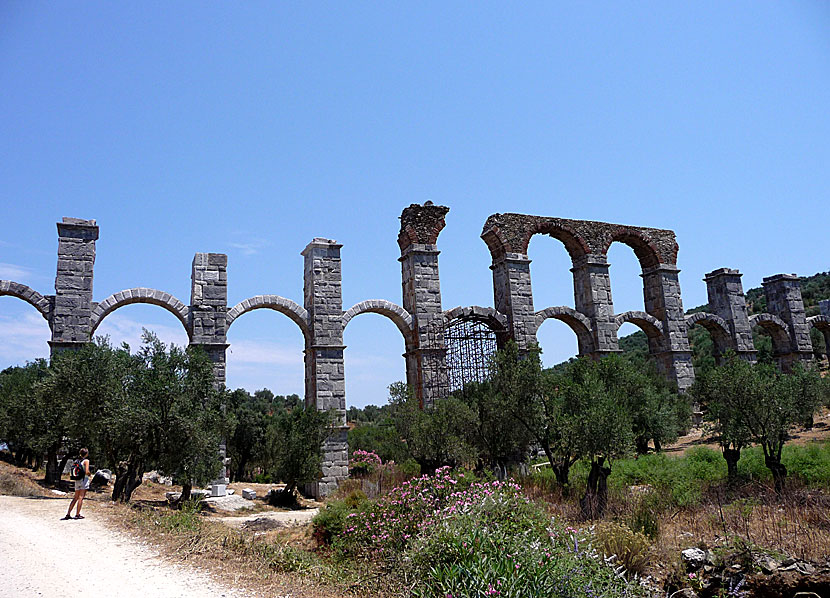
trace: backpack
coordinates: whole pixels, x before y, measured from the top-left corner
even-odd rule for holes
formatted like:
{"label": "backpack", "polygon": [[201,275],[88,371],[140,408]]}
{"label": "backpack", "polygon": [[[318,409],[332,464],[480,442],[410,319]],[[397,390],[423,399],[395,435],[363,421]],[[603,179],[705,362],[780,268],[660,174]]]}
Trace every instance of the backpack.
{"label": "backpack", "polygon": [[85,476],[85,470],[82,459],[76,459],[74,462],[70,472],[70,480],[82,480]]}

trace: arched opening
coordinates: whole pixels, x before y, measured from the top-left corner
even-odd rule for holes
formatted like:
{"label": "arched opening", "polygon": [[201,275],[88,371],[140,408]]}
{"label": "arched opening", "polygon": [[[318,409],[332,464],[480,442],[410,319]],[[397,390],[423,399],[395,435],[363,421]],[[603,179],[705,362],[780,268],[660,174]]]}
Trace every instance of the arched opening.
{"label": "arched opening", "polygon": [[[540,340],[539,346],[542,351],[541,357],[544,368],[555,368],[579,356],[579,347],[578,338],[574,331],[568,324],[561,320],[553,318],[546,318],[540,325],[537,331],[537,336]],[[552,339],[555,345],[549,345]]]}
{"label": "arched opening", "polygon": [[696,371],[703,371],[722,364],[724,354],[733,347],[728,324],[721,318],[713,314],[702,312],[697,312],[686,316],[687,332],[692,351],[693,363]]}
{"label": "arched opening", "polygon": [[93,333],[93,337],[106,336],[114,347],[119,347],[123,342],[129,345],[131,352],[137,351],[141,347],[144,328],[153,333],[163,342],[167,344],[171,343],[181,347],[186,347],[189,342],[188,334],[179,319],[167,310],[158,306],[142,303],[135,303],[120,306],[106,314],[100,321]]}
{"label": "arched opening", "polygon": [[[551,240],[548,235],[536,234],[530,240],[528,247],[528,256],[531,260],[531,273],[534,307],[537,312],[552,306],[567,306],[572,308],[576,305],[574,296],[573,261],[565,243],[555,239]],[[545,367],[551,367],[569,359],[579,352],[573,331],[566,325],[542,325],[537,330],[537,341],[543,349],[542,362]]]}
{"label": "arched opening", "polygon": [[759,362],[770,363],[780,363],[780,357],[789,353],[791,347],[789,334],[785,323],[775,316],[767,313],[751,315],[749,321],[755,335],[755,345],[757,352],[757,358]]}
{"label": "arched opening", "polygon": [[406,350],[406,344],[400,328],[401,322],[395,323],[388,314],[376,311],[361,311],[348,319],[344,332],[344,359],[347,411],[353,407],[361,409],[369,405],[381,407],[387,403],[389,386],[394,382],[406,382],[406,363],[402,355]]}
{"label": "arched opening", "polygon": [[[634,249],[625,242],[621,241],[612,243],[608,251],[607,257],[609,265],[609,277],[613,300],[614,311],[616,315],[628,312],[645,312],[642,271],[642,265]],[[620,350],[626,353],[636,354],[644,359],[648,358],[650,342],[646,333],[635,324],[630,322],[624,322],[617,331],[618,342]]]}
{"label": "arched opening", "polygon": [[48,323],[40,312],[26,302],[14,296],[0,296],[0,370],[13,366],[23,366],[26,362],[42,358],[48,358],[50,353],[48,342],[51,338],[51,331]]}
{"label": "arched opening", "polygon": [[257,390],[268,389],[276,396],[289,397],[296,394],[301,401],[305,394],[304,348],[306,344],[303,332],[294,321],[270,308],[259,308],[237,314],[227,329],[227,341],[229,346],[226,352],[226,386],[230,389],[244,389],[253,395]]}

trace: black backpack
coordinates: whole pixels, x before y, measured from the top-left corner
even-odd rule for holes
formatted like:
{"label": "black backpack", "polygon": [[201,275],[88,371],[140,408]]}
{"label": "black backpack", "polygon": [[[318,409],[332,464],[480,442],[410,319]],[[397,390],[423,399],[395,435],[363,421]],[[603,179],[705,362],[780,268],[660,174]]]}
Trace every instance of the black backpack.
{"label": "black backpack", "polygon": [[82,480],[85,476],[85,470],[82,459],[76,459],[74,462],[70,472],[70,480]]}

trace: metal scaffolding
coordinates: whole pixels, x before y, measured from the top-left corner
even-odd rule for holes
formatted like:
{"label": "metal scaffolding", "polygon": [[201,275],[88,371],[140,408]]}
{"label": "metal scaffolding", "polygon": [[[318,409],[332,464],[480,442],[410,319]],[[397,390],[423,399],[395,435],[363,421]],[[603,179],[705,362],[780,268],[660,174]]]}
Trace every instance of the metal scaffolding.
{"label": "metal scaffolding", "polygon": [[444,332],[444,338],[447,349],[446,356],[446,365],[448,373],[449,388],[451,392],[462,390],[465,384],[472,382],[484,382],[490,379],[490,368],[492,355],[498,350],[497,334],[485,322],[478,320],[457,318],[449,323]]}

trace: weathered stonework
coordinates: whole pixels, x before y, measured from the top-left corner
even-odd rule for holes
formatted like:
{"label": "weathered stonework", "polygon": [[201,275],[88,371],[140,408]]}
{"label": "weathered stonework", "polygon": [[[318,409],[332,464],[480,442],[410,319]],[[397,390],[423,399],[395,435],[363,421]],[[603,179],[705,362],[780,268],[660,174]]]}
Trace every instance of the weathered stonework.
{"label": "weathered stonework", "polygon": [[304,301],[310,333],[305,351],[306,383],[306,403],[324,411],[333,411],[336,415],[335,425],[323,448],[322,478],[318,482],[312,492],[317,496],[324,496],[336,489],[339,482],[348,476],[348,449],[346,439],[346,416],[343,323],[340,245],[332,240],[316,238],[301,252],[304,258]]}
{"label": "weathered stonework", "polygon": [[797,361],[808,362],[812,360],[812,346],[800,286],[799,277],[793,274],[779,274],[774,276],[764,278],[762,282],[767,301],[767,308],[769,313],[777,316],[784,322],[789,339],[789,348],[774,347],[780,365],[784,371],[789,371]]}
{"label": "weathered stonework", "polygon": [[72,218],[64,218],[57,226],[59,237],[57,271],[55,282],[55,295],[51,319],[52,338],[50,344],[52,352],[74,348],[90,341],[90,318],[93,307],[93,274],[95,258],[95,243],[99,235],[99,230],[94,220],[87,220]]}
{"label": "weathered stonework", "polygon": [[756,352],[752,335],[746,303],[741,281],[742,274],[736,269],[722,268],[706,274],[704,280],[707,284],[708,302],[710,311],[724,320],[728,327],[727,334],[728,344],[725,348],[721,342],[719,333],[711,327],[709,328],[715,342],[716,352],[716,359],[720,357],[726,348],[733,350],[739,356],[751,362],[756,361]]}
{"label": "weathered stonework", "polygon": [[[457,317],[482,321],[496,333],[499,344],[512,337],[522,349],[536,342],[536,330],[549,317],[567,323],[578,337],[580,355],[600,356],[618,351],[617,329],[629,321],[646,332],[650,350],[661,370],[684,391],[694,380],[687,331],[698,323],[708,329],[720,354],[730,348],[749,361],[755,359],[751,328],[761,326],[772,336],[775,353],[783,369],[811,358],[810,326],[820,330],[830,348],[830,300],[820,302],[821,315],[806,318],[797,276],[779,275],[763,279],[769,312],[748,317],[739,271],[723,268],[705,275],[711,313],[684,314],[676,265],[677,245],[673,231],[603,223],[513,214],[496,214],[488,218],[481,236],[491,250],[495,308],[471,306],[442,311],[437,242],[449,208],[428,203],[404,208],[398,238],[401,254],[403,307],[386,300],[363,300],[344,312],[342,307],[340,245],[328,239],[316,238],[304,249],[304,307],[280,295],[268,294],[248,298],[227,309],[227,255],[212,253],[196,253],[191,270],[191,299],[189,307],[164,291],[139,287],[117,292],[96,304],[92,299],[93,269],[98,228],[94,221],[66,218],[58,224],[59,242],[55,295],[42,295],[24,284],[0,279],[0,295],[15,296],[32,305],[50,323],[52,351],[75,348],[87,343],[102,320],[117,308],[134,303],[149,303],[170,311],[183,324],[191,344],[203,347],[213,361],[217,387],[225,384],[227,329],[237,318],[254,309],[272,309],[285,315],[299,326],[305,341],[305,376],[306,404],[337,413],[337,424],[324,444],[321,478],[310,490],[318,497],[330,494],[349,473],[345,418],[346,405],[343,330],[354,317],[369,312],[382,315],[394,322],[404,339],[407,379],[426,408],[447,395],[449,390],[444,330]],[[548,234],[562,241],[573,260],[575,308],[554,305],[535,312],[527,246],[533,234]],[[606,252],[614,241],[632,246],[642,266],[645,310],[614,314]],[[218,492],[227,482],[224,471],[214,485]],[[227,463],[223,445],[219,456]]]}
{"label": "weathered stonework", "polygon": [[819,301],[820,313],[822,315],[830,317],[830,299],[826,300]]}
{"label": "weathered stonework", "polygon": [[407,380],[423,406],[430,407],[435,400],[448,395],[448,381],[445,360],[446,354],[438,262],[437,238],[445,223],[444,219],[449,208],[428,203],[422,205],[412,204],[402,212],[398,241],[401,253],[403,307],[412,317],[412,335],[408,341],[405,356],[407,367]]}

